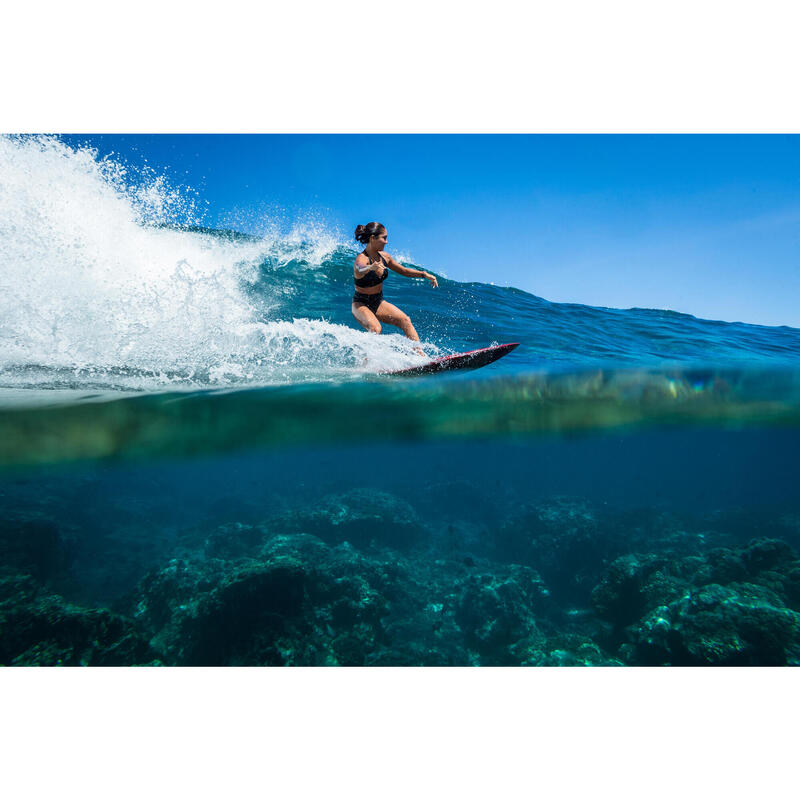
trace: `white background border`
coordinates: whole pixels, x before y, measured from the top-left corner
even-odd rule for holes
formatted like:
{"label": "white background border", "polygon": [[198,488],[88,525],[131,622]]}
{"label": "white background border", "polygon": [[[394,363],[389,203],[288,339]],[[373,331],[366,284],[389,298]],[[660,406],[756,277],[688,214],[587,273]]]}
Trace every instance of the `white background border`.
{"label": "white background border", "polygon": [[[160,2],[113,5],[97,2],[14,4],[4,10],[0,131],[13,132],[794,132],[798,131],[796,15],[790,2],[629,2],[491,3],[487,9],[458,2],[271,4]],[[7,669],[0,672],[2,788],[5,797],[219,797],[345,795],[352,798],[532,796],[697,797],[775,796],[793,785],[798,697],[796,670],[592,669],[358,669],[308,670]]]}

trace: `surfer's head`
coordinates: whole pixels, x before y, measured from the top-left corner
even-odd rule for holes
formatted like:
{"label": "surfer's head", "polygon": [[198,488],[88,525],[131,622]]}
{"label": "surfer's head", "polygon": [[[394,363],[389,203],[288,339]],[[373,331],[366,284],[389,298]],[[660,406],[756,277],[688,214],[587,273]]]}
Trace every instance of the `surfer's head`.
{"label": "surfer's head", "polygon": [[387,240],[387,231],[384,225],[378,222],[371,222],[366,225],[358,225],[355,231],[355,239],[364,244],[369,244],[374,239],[378,240],[376,243],[378,249],[383,249]]}

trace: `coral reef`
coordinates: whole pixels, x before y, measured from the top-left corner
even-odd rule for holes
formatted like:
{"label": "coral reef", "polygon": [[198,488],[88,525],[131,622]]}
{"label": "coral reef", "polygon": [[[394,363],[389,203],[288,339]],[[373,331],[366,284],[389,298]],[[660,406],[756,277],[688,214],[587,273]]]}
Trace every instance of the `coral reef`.
{"label": "coral reef", "polygon": [[684,665],[783,665],[797,663],[800,644],[800,595],[797,588],[800,577],[800,563],[791,547],[781,541],[758,537],[744,547],[713,549],[703,557],[694,556],[673,560],[653,555],[626,555],[614,561],[591,595],[598,616],[612,623],[614,630],[607,642],[620,641],[620,657],[628,663]]}
{"label": "coral reef", "polygon": [[[283,507],[250,522],[239,520],[164,530],[154,544],[139,546],[141,518],[81,541],[79,529],[62,527],[39,510],[0,521],[0,663],[8,665],[402,665],[780,665],[800,663],[800,562],[792,544],[796,520],[789,515],[739,519],[733,511],[701,518],[654,510],[614,510],[578,498],[550,497],[524,506],[491,502],[465,485],[442,485],[424,495],[419,507],[388,492],[357,489],[324,496],[320,502]],[[436,494],[461,500],[434,510]],[[108,558],[87,554],[93,542]],[[786,537],[763,536],[783,530]]]}
{"label": "coral reef", "polygon": [[7,665],[31,665],[54,666],[59,665],[118,666],[160,663],[147,641],[138,631],[131,620],[104,609],[83,608],[72,604],[57,595],[47,593],[29,576],[0,578],[0,663]]}

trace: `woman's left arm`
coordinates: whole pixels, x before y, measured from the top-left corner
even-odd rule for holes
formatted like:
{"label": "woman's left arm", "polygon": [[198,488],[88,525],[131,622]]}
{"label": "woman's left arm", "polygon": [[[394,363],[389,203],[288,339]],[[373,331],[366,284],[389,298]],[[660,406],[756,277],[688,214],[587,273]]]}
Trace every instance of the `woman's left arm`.
{"label": "woman's left arm", "polygon": [[383,253],[388,259],[388,267],[402,275],[409,277],[415,277],[424,278],[430,281],[433,288],[438,288],[438,282],[435,276],[425,271],[408,268],[403,266],[387,253]]}

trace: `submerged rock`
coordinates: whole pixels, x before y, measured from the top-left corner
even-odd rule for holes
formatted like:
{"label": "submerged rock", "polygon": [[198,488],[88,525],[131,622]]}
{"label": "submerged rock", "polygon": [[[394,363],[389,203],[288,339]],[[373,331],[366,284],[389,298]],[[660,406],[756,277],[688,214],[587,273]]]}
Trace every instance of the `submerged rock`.
{"label": "submerged rock", "polygon": [[497,533],[494,544],[494,558],[501,561],[527,565],[536,569],[547,582],[555,597],[567,603],[579,603],[588,602],[592,586],[596,584],[607,560],[625,550],[607,531],[602,535],[597,515],[588,503],[570,498],[559,497],[526,509],[507,522]]}
{"label": "submerged rock", "polygon": [[664,563],[655,555],[628,554],[615,559],[609,566],[599,584],[595,586],[591,593],[592,604],[600,617],[622,627],[635,621],[646,609],[647,602],[646,581],[659,563]]}
{"label": "submerged rock", "polygon": [[800,614],[794,609],[800,599],[800,565],[792,549],[784,542],[761,538],[739,548],[715,548],[705,555],[672,560],[653,555],[627,555],[614,560],[591,595],[598,616],[612,623],[615,632],[608,640],[623,645],[620,651],[629,663],[687,665],[780,665],[794,662],[796,652],[800,651]]}
{"label": "submerged rock", "polygon": [[639,663],[653,664],[731,666],[786,666],[789,650],[800,642],[800,614],[786,608],[778,596],[765,588],[752,584],[735,584],[725,587],[712,583],[667,605],[656,608],[643,618],[633,638]]}
{"label": "submerged rock", "polygon": [[230,523],[218,527],[207,537],[204,543],[204,551],[207,557],[214,559],[232,559],[252,557],[258,552],[272,534],[266,526],[237,523]]}
{"label": "submerged rock", "polygon": [[478,653],[483,664],[508,664],[514,660],[509,649],[523,641],[541,637],[537,624],[537,615],[543,617],[550,604],[549,592],[536,572],[530,568],[514,565],[504,574],[482,574],[470,577],[464,582],[456,606],[455,618],[464,635],[466,646]]}
{"label": "submerged rock", "polygon": [[0,664],[26,666],[86,665],[93,666],[120,666],[157,663],[155,653],[130,620],[104,609],[88,609],[67,602],[60,596],[43,592],[37,582],[29,576],[0,579]]}
{"label": "submerged rock", "polygon": [[210,564],[204,560],[171,562],[164,570],[152,572],[140,585],[136,617],[151,630],[152,644],[166,663],[193,665],[398,665],[517,664],[530,662],[532,648],[547,633],[552,633],[557,612],[539,575],[531,568],[513,565],[492,567],[486,562],[464,564],[464,560],[411,558],[388,550],[362,553],[346,542],[333,547],[306,533],[272,537],[256,558]]}
{"label": "submerged rock", "polygon": [[347,541],[357,547],[384,546],[406,551],[418,543],[424,535],[424,529],[415,511],[409,503],[388,493],[372,489],[354,489],[344,493],[325,496],[315,508],[291,511],[272,519],[269,524],[276,533],[302,532],[314,535],[326,542],[335,544]]}
{"label": "submerged rock", "polygon": [[166,570],[154,571],[141,583],[138,615],[153,631],[153,643],[170,663],[222,665],[294,665],[361,664],[381,634],[381,618],[386,612],[386,598],[373,584],[382,585],[376,569],[366,569],[355,550],[346,546],[331,549],[316,537],[305,534],[274,536],[256,558],[210,564],[205,559],[185,560],[170,565]]}

